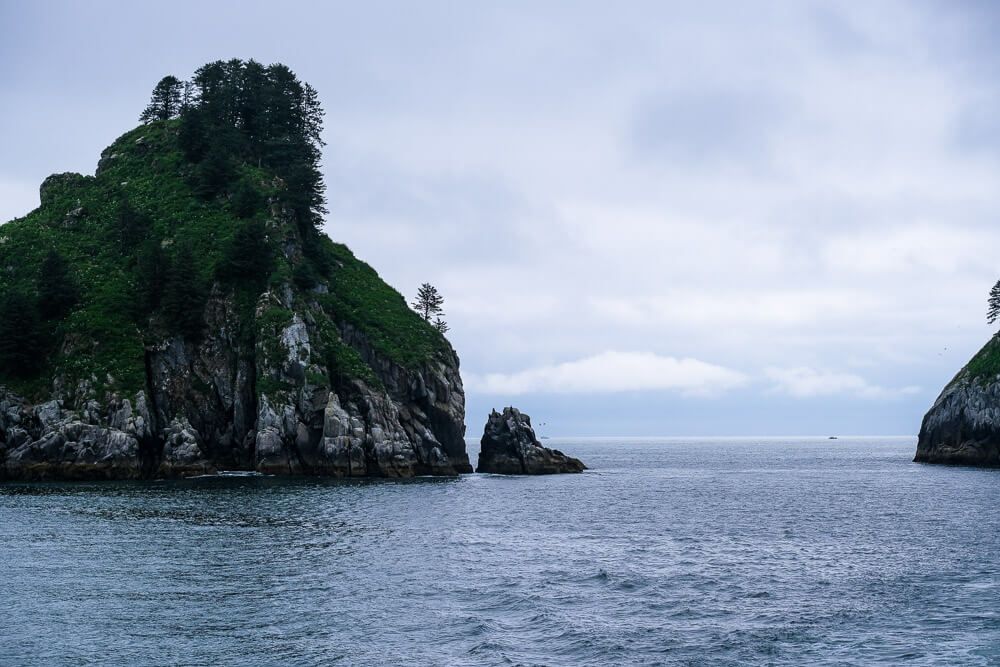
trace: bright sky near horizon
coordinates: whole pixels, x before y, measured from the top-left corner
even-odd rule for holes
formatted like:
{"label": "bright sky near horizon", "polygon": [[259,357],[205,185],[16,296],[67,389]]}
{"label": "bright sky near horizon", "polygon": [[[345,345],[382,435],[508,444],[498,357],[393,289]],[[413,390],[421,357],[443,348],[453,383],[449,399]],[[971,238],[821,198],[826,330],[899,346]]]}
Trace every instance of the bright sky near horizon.
{"label": "bright sky near horizon", "polygon": [[469,436],[478,436],[490,408],[514,403],[552,435],[913,434],[940,389],[993,332],[984,321],[985,297],[1000,272],[994,253],[1000,245],[1000,57],[1000,6],[987,2],[457,2],[38,2],[0,0],[0,221],[20,216],[38,205],[38,184],[53,171],[93,173],[100,151],[135,124],[153,86],[166,73],[186,78],[203,62],[234,57],[284,63],[319,90],[326,112],[327,233],[349,246],[409,298],[425,280],[440,288],[467,387]]}

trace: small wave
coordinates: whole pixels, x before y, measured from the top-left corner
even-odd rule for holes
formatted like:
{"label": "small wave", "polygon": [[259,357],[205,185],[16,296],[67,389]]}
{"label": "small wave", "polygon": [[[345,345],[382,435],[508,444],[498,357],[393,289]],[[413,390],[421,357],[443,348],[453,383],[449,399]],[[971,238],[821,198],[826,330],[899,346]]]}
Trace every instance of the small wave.
{"label": "small wave", "polygon": [[186,478],[191,480],[206,479],[231,478],[255,478],[274,477],[274,475],[261,473],[257,471],[239,470],[221,470],[213,474],[206,474],[193,476]]}

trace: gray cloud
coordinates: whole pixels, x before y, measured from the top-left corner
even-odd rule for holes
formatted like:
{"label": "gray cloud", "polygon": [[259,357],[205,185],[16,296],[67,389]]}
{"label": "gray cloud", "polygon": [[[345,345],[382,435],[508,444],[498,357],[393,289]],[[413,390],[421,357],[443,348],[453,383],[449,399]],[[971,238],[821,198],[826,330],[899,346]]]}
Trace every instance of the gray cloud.
{"label": "gray cloud", "polygon": [[725,163],[729,165],[760,169],[768,168],[772,138],[782,127],[784,114],[791,101],[778,99],[761,90],[702,89],[685,91],[669,90],[659,94],[656,98],[639,104],[631,134],[635,152],[643,158],[661,160],[696,168],[709,164]]}

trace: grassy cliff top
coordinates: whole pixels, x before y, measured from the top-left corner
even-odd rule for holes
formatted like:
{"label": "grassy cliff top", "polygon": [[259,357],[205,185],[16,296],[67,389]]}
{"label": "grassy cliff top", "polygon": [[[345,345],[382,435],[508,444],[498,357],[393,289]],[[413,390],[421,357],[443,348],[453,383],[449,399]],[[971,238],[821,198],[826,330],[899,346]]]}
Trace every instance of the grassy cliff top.
{"label": "grassy cliff top", "polygon": [[994,335],[973,357],[958,374],[953,382],[965,378],[973,381],[986,382],[994,381],[1000,374],[1000,337]]}

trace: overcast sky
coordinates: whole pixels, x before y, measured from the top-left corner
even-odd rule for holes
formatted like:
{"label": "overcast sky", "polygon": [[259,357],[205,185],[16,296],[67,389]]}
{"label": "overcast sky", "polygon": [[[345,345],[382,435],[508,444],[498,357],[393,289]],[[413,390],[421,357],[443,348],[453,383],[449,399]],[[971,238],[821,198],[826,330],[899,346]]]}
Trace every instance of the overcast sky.
{"label": "overcast sky", "polygon": [[990,3],[928,2],[502,2],[61,2],[0,0],[0,221],[23,215],[38,204],[37,185],[53,171],[93,172],[101,149],[134,125],[153,85],[166,73],[185,78],[203,62],[234,57],[284,63],[317,88],[327,112],[324,163],[329,201],[328,234],[348,245],[408,297],[426,280],[441,289],[467,389],[469,435],[479,435],[489,408],[514,403],[551,435],[912,434],[940,389],[992,333],[984,321],[985,295],[1000,273],[1000,50],[994,38],[1000,25]]}

